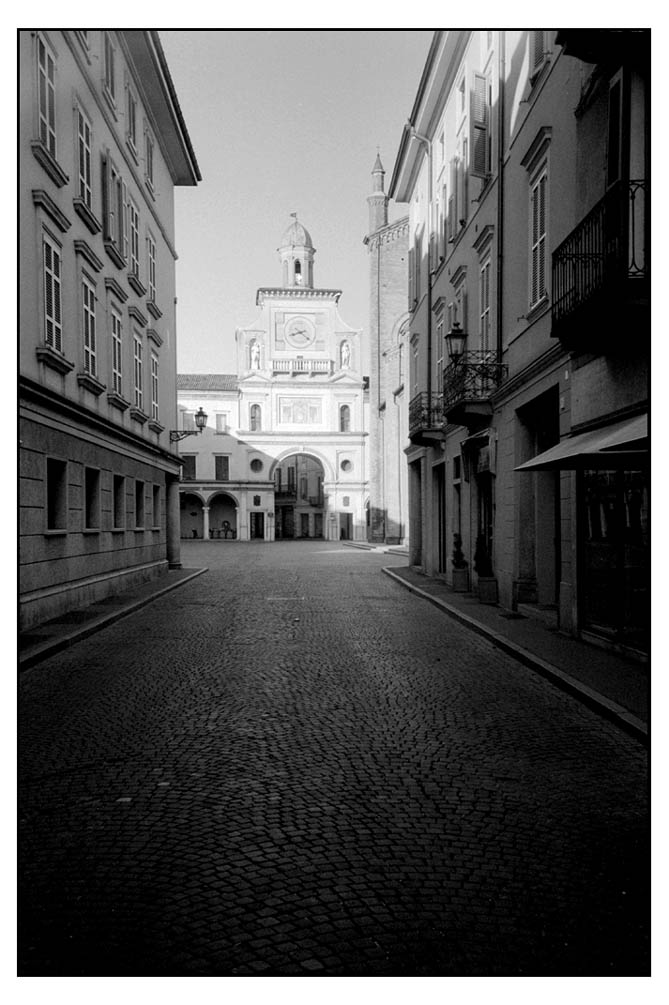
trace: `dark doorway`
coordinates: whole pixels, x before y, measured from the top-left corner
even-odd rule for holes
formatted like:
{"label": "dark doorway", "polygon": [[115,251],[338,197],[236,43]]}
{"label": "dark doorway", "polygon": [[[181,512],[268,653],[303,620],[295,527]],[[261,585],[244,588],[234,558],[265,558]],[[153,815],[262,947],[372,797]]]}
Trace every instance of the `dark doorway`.
{"label": "dark doorway", "polygon": [[260,512],[251,512],[250,517],[250,535],[251,539],[264,539],[264,513]]}

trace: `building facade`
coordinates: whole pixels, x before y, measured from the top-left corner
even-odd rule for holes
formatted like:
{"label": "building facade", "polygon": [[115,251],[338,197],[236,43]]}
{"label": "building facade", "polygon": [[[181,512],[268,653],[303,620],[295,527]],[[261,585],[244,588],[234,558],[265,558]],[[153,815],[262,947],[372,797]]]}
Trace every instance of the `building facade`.
{"label": "building facade", "polygon": [[649,68],[647,31],[526,30],[436,31],[396,161],[389,195],[410,207],[409,289],[411,358],[408,450],[411,562],[431,575],[443,575],[455,588],[475,590],[481,599],[551,619],[561,630],[641,651],[648,645],[648,449],[647,435],[649,332]]}
{"label": "building facade", "polygon": [[406,544],[408,537],[408,501],[407,472],[404,451],[408,445],[407,372],[409,353],[410,317],[407,307],[407,284],[409,220],[407,216],[390,223],[388,217],[388,197],[385,192],[384,169],[378,155],[372,173],[372,192],[368,198],[369,232],[363,241],[369,252],[370,293],[368,330],[370,393],[368,457],[370,499],[369,542],[393,545]]}
{"label": "building facade", "polygon": [[257,290],[258,316],[250,326],[236,330],[236,375],[180,374],[178,396],[183,425],[193,427],[195,413],[202,407],[209,417],[204,432],[183,444],[184,474],[181,488],[182,536],[226,540],[288,540],[296,538],[366,540],[368,491],[366,465],[367,379],[362,375],[365,359],[361,330],[349,327],[338,314],[341,291],[314,287],[314,247],[309,233],[295,218],[284,234],[279,253],[282,283]]}
{"label": "building facade", "polygon": [[176,427],[176,379],[174,186],[195,185],[201,176],[156,31],[68,30],[20,30],[19,132],[20,342],[20,622],[23,629],[156,576],[179,562],[178,492],[180,463],[170,444],[170,427]]}

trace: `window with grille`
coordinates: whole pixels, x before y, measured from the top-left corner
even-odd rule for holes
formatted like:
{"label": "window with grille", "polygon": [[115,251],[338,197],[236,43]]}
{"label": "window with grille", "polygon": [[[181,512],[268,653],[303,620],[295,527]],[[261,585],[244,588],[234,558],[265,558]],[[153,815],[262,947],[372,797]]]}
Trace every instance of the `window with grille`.
{"label": "window with grille", "polygon": [[548,176],[547,169],[544,167],[531,185],[531,237],[530,260],[530,308],[534,307],[547,296],[546,281],[547,218],[547,188]]}
{"label": "window with grille", "polygon": [[59,352],[63,352],[62,339],[63,335],[62,324],[62,283],[61,272],[62,266],[61,249],[45,234],[43,238],[44,303],[45,321],[45,341],[47,345]]}
{"label": "window with grille", "polygon": [[122,321],[120,313],[116,308],[111,307],[111,333],[112,355],[112,388],[115,393],[122,396],[122,350],[123,346],[122,333]]}
{"label": "window with grille", "polygon": [[115,75],[115,50],[110,35],[104,31],[104,52],[103,56],[104,66],[104,86],[108,96],[114,104],[116,98]]}
{"label": "window with grille", "polygon": [[83,327],[84,357],[84,372],[94,377],[97,376],[96,316],[96,297],[95,288],[85,276],[82,283]]}
{"label": "window with grille", "polygon": [[40,140],[52,156],[56,158],[56,122],[55,109],[56,105],[55,84],[55,60],[43,37],[38,34],[37,40],[38,74],[38,96],[39,130]]}
{"label": "window with grille", "polygon": [[345,404],[340,406],[340,432],[349,432],[350,428],[351,414],[349,405]]}
{"label": "window with grille", "polygon": [[136,480],[135,485],[135,527],[139,529],[144,527],[145,523],[145,483],[140,480]]}
{"label": "window with grille", "polygon": [[161,523],[161,510],[160,506],[161,496],[160,485],[153,484],[153,505],[152,520],[154,528],[159,528]]}
{"label": "window with grille", "polygon": [[54,458],[46,458],[46,530],[66,530],[67,526],[67,462]]}
{"label": "window with grille", "polygon": [[84,526],[86,530],[99,529],[100,525],[100,472],[98,469],[86,467],[84,470],[84,510],[85,522]]}
{"label": "window with grille", "polygon": [[136,408],[143,410],[143,346],[140,338],[135,335],[134,340],[134,404]]}
{"label": "window with grille", "polygon": [[113,480],[113,525],[114,529],[120,529],[125,527],[125,478],[120,475],[114,475]]}
{"label": "window with grille", "polygon": [[152,353],[151,356],[151,418],[158,422],[159,408],[159,361],[157,356]]}
{"label": "window with grille", "polygon": [[229,481],[229,455],[215,455],[215,477],[217,481]]}
{"label": "window with grille", "polygon": [[139,212],[133,201],[129,198],[128,203],[129,233],[130,240],[129,245],[130,256],[129,267],[131,274],[139,278]]}
{"label": "window with grille", "polygon": [[156,243],[150,232],[147,236],[148,281],[148,297],[150,301],[156,302],[156,258],[157,252]]}
{"label": "window with grille", "polygon": [[90,122],[79,107],[76,114],[77,121],[78,180],[77,185],[78,195],[89,209],[92,209],[92,184],[91,161],[91,140],[92,132]]}
{"label": "window with grille", "polygon": [[480,334],[480,344],[482,350],[488,350],[490,346],[491,317],[490,312],[490,292],[491,262],[489,258],[480,266],[480,285],[479,292],[480,324],[479,328]]}

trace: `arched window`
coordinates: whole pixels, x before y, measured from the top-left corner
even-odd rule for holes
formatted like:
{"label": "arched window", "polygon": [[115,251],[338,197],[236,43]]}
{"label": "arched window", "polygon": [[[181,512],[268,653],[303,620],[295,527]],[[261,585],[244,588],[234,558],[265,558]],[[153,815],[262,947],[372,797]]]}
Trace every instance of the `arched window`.
{"label": "arched window", "polygon": [[294,264],[294,276],[295,284],[299,286],[302,282],[301,265],[300,260],[296,260]]}
{"label": "arched window", "polygon": [[257,403],[250,406],[250,431],[256,432],[261,430],[262,426],[261,413],[261,407]]}
{"label": "arched window", "polygon": [[340,407],[340,420],[339,424],[341,432],[350,432],[350,406],[345,404]]}

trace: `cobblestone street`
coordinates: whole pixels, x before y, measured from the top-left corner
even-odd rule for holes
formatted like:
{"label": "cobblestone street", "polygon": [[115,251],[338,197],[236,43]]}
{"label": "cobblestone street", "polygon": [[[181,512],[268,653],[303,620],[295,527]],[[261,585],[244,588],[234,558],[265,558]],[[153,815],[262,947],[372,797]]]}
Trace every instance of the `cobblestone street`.
{"label": "cobblestone street", "polygon": [[182,548],[183,565],[210,571],[22,674],[19,686],[20,789],[19,974],[34,975],[635,976],[649,973],[646,749],[638,742],[382,573],[382,568],[406,565],[406,558],[322,542],[251,544],[188,542]]}

